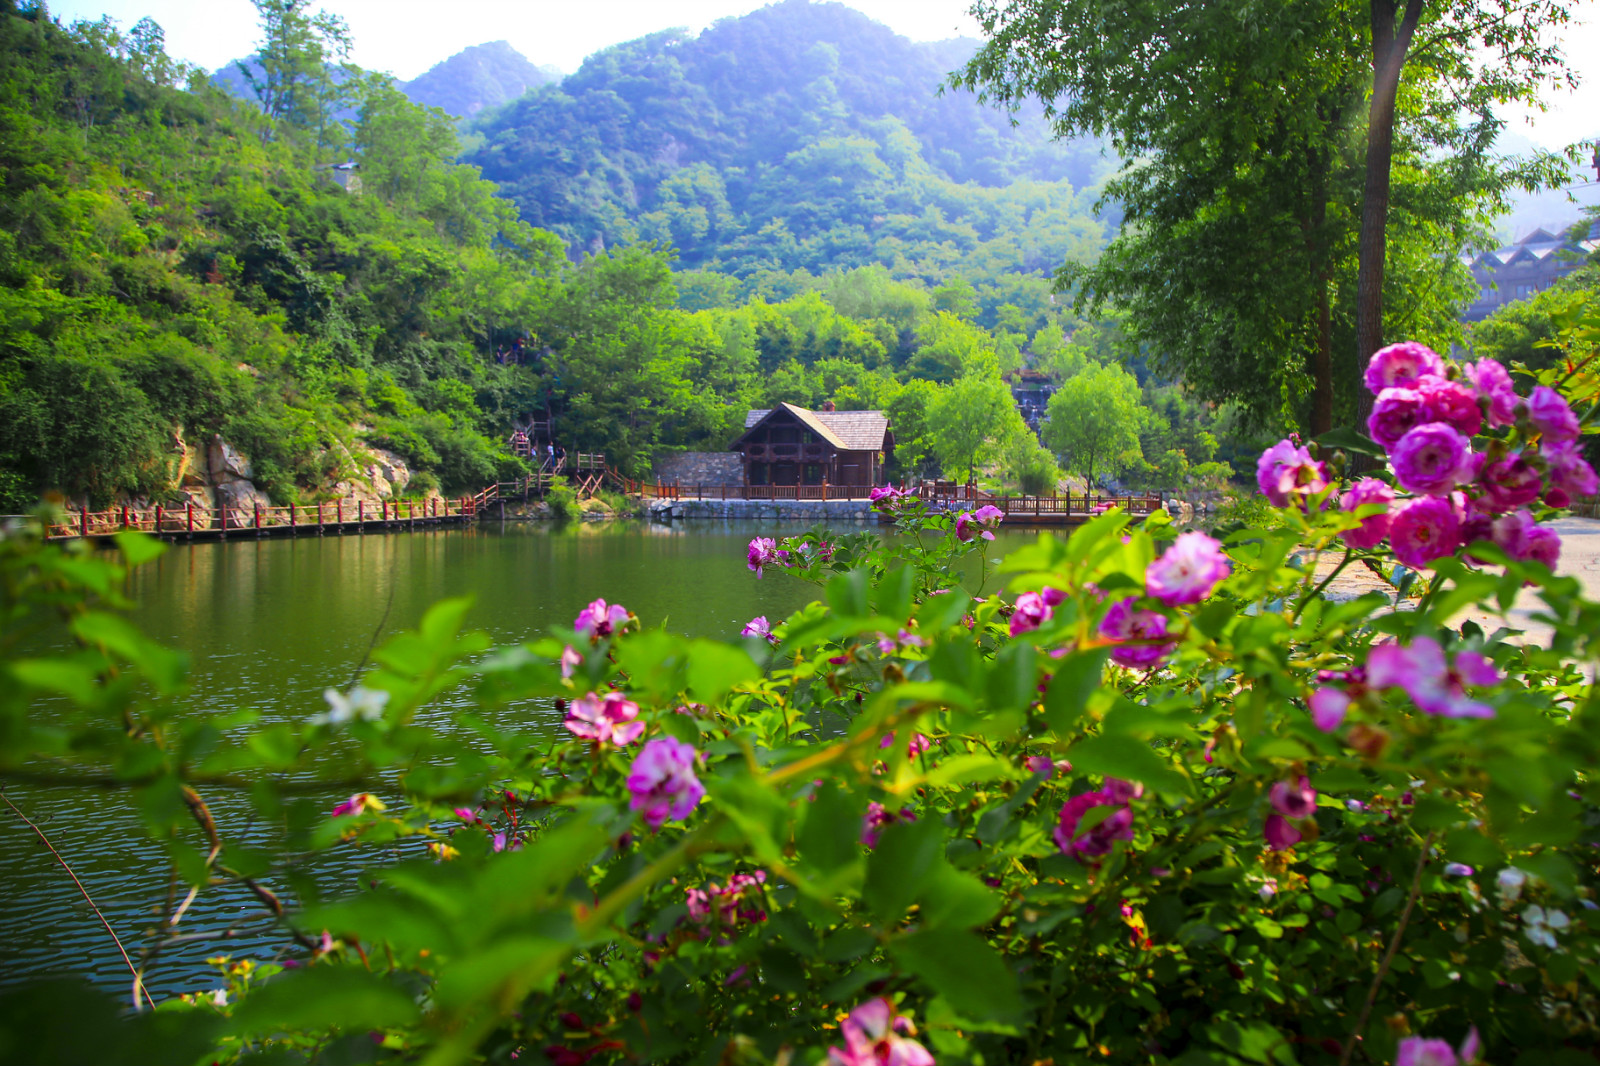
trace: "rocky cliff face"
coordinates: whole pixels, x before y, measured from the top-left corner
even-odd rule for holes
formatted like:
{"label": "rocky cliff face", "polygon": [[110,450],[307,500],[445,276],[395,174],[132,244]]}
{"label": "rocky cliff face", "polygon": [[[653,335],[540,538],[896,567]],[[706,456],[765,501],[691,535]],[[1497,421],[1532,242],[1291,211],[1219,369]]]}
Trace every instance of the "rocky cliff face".
{"label": "rocky cliff face", "polygon": [[[274,502],[254,481],[255,473],[250,457],[217,434],[204,444],[188,441],[181,426],[174,431],[173,482],[165,496],[172,513],[192,506],[196,528],[209,528],[220,523],[226,509],[228,527],[245,526],[253,521],[255,507],[269,508]],[[314,493],[320,498],[362,501],[374,508],[403,494],[414,477],[404,459],[393,453],[356,440],[353,449],[336,443],[332,463],[343,474]],[[130,497],[118,502],[144,511],[157,501]],[[439,497],[437,490],[428,492],[425,498]]]}

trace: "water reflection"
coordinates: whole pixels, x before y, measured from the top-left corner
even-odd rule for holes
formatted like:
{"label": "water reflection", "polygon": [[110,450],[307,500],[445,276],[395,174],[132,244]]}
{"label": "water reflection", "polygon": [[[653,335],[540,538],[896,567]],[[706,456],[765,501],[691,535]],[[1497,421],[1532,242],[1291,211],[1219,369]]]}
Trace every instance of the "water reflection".
{"label": "water reflection", "polygon": [[[641,523],[554,527],[515,523],[457,530],[181,545],[129,577],[137,622],[154,638],[190,654],[193,704],[208,711],[254,708],[267,720],[297,719],[324,710],[323,689],[349,685],[374,640],[416,625],[427,607],[442,598],[467,595],[475,601],[467,620],[500,643],[519,642],[570,622],[583,605],[598,596],[628,606],[648,628],[663,625],[692,636],[731,637],[755,614],[780,619],[816,596],[817,589],[775,573],[759,581],[745,567],[744,545],[752,535],[776,536],[803,531],[804,523],[696,522],[669,526]],[[19,983],[46,972],[82,973],[124,994],[131,978],[103,927],[36,837],[7,811],[0,819],[0,845],[8,856],[0,880],[9,906],[0,910],[0,935],[9,946],[0,985]],[[7,794],[38,822],[81,879],[132,954],[158,919],[167,888],[165,861],[145,837],[124,795],[13,787]],[[243,887],[205,892],[182,924],[193,938],[168,950],[147,981],[158,997],[215,985],[203,960],[218,953],[261,956],[282,944],[282,935],[269,932],[260,903]],[[321,855],[310,872],[325,891],[348,887],[380,854],[352,849]],[[242,800],[225,795],[208,796],[226,840],[247,845],[263,837]],[[552,707],[531,707],[523,728],[550,737],[559,721]],[[1032,532],[1009,532],[990,553],[1033,538]],[[452,700],[431,712],[447,719]]]}

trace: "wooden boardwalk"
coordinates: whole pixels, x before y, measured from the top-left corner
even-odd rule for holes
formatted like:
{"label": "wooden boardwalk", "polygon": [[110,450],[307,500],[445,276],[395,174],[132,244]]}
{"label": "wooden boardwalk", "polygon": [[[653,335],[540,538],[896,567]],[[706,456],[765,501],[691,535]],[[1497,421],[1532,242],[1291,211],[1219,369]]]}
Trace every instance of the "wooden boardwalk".
{"label": "wooden boardwalk", "polygon": [[93,538],[108,536],[130,528],[175,541],[199,541],[292,536],[314,536],[424,529],[471,522],[477,513],[473,497],[450,500],[435,498],[428,500],[381,501],[375,508],[360,500],[340,500],[318,504],[241,508],[167,507],[160,505],[146,509],[123,507],[99,511],[81,509],[64,512],[62,520],[51,523],[47,536],[51,539]]}

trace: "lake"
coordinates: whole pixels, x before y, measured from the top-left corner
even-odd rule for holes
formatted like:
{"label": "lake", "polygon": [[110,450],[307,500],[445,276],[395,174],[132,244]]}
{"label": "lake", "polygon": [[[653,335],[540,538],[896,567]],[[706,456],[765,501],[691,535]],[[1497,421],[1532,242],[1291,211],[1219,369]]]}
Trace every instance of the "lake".
{"label": "lake", "polygon": [[[151,637],[191,655],[192,704],[204,710],[256,709],[266,719],[297,719],[326,710],[325,688],[347,689],[373,641],[415,625],[430,603],[467,594],[476,601],[468,622],[503,644],[522,642],[571,621],[583,606],[599,596],[632,609],[646,627],[662,625],[693,636],[732,638],[756,614],[778,620],[817,596],[818,589],[772,571],[759,581],[745,566],[745,547],[752,535],[781,536],[804,531],[804,523],[696,522],[667,526],[633,522],[566,526],[514,523],[438,531],[177,545],[127,580],[136,620]],[[0,910],[0,936],[8,947],[0,987],[54,972],[87,976],[126,999],[131,978],[109,936],[37,837],[7,809],[0,818],[0,842],[6,858],[0,881],[8,906]],[[6,794],[40,825],[82,881],[133,956],[158,918],[167,888],[165,859],[148,841],[122,795],[14,787]],[[217,954],[268,958],[287,938],[262,917],[263,908],[246,889],[230,887],[204,892],[180,925],[189,939],[166,951],[146,977],[157,998],[218,985],[204,959]],[[305,872],[327,891],[349,887],[374,858],[371,850],[333,849]],[[249,844],[253,836],[248,806],[224,795],[207,794],[226,842]],[[552,706],[540,706],[532,730],[554,736],[561,718]],[[990,556],[1035,538],[1033,530],[1002,533]],[[442,719],[451,712],[448,699],[432,711]]]}

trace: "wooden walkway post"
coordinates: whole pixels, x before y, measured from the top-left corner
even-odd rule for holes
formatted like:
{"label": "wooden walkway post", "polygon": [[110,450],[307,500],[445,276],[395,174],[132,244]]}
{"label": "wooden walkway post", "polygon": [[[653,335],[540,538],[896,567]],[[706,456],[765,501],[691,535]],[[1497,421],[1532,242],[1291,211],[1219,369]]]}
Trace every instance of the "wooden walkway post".
{"label": "wooden walkway post", "polygon": [[186,505],[186,526],[188,534],[191,540],[194,530],[194,523],[193,504],[190,500]]}
{"label": "wooden walkway post", "polygon": [[364,533],[364,500],[358,500],[358,514],[357,518],[358,532]]}
{"label": "wooden walkway post", "polygon": [[89,533],[89,522],[86,504],[84,507],[80,508],[80,532],[83,537],[88,537]]}
{"label": "wooden walkway post", "polygon": [[163,509],[162,504],[158,503],[155,508],[154,521],[154,532],[159,534],[161,530]]}

